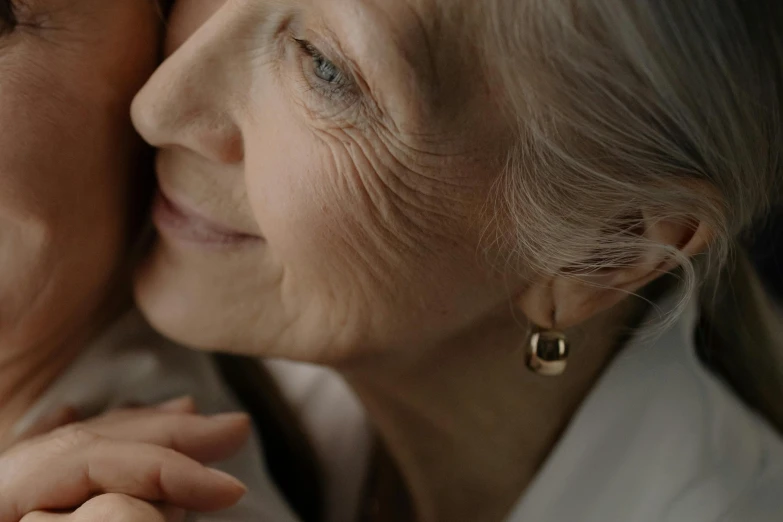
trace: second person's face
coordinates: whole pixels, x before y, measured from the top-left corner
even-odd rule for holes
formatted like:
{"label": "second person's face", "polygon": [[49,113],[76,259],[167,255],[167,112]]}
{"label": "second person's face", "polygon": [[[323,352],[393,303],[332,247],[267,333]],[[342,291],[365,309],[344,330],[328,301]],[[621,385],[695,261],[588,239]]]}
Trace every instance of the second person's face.
{"label": "second person's face", "polygon": [[126,256],[129,239],[130,183],[135,183],[143,144],[130,123],[129,110],[133,96],[153,71],[158,57],[160,19],[154,0],[0,0],[0,358],[5,348],[32,350],[45,345],[60,346],[82,331],[103,314],[104,303],[115,289],[112,282]]}
{"label": "second person's face", "polygon": [[475,60],[467,59],[460,26],[443,23],[442,5],[433,0],[178,0],[170,21],[166,60],[133,103],[133,120],[146,141],[160,148],[156,163],[160,192],[153,215],[161,238],[139,274],[136,290],[139,306],[158,329],[178,341],[194,346],[315,360],[336,360],[359,352],[403,348],[437,341],[454,334],[507,303],[506,282],[497,277],[478,250],[489,225],[484,204],[501,168],[503,127],[488,84]]}

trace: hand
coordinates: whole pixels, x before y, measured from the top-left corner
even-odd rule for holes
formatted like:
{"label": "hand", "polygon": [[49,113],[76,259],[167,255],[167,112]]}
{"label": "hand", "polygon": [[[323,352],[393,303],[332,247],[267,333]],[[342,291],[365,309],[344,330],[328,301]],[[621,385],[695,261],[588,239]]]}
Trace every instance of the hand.
{"label": "hand", "polygon": [[[0,456],[0,522],[74,521],[87,522],[111,513],[110,519],[124,522],[173,521],[182,515],[175,508],[197,511],[220,510],[235,504],[245,492],[244,486],[235,479],[199,464],[229,457],[242,447],[250,433],[249,418],[243,414],[230,414],[207,417],[195,415],[192,400],[184,399],[153,408],[118,410],[85,422],[75,423],[17,444]],[[44,513],[53,510],[76,510],[68,513]]]}
{"label": "hand", "polygon": [[103,494],[89,500],[71,513],[58,513],[39,511],[32,512],[22,518],[20,522],[165,522],[184,522],[186,515],[185,510],[171,506],[157,505],[122,494]]}

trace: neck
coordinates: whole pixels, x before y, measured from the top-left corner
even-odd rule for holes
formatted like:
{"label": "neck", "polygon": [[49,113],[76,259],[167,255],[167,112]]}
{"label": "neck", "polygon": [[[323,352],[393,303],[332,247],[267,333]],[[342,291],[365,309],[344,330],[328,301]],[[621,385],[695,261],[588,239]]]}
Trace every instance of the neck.
{"label": "neck", "polygon": [[56,380],[87,347],[89,342],[111,322],[130,306],[130,292],[117,292],[109,298],[89,320],[54,330],[35,344],[13,341],[10,335],[0,341],[0,451],[12,441],[16,435],[13,431],[15,425]]}
{"label": "neck", "polygon": [[535,475],[577,408],[621,344],[623,328],[640,315],[641,310],[625,303],[623,312],[616,310],[603,314],[576,332],[568,332],[572,345],[568,369],[561,377],[541,377],[528,370],[524,361],[525,330],[510,316],[493,317],[472,330],[439,345],[387,355],[369,356],[339,369],[362,400],[410,495],[417,521],[424,522],[447,520],[498,521],[504,518]]}
{"label": "neck", "polygon": [[56,379],[80,353],[84,346],[85,337],[75,336],[65,342],[61,340],[55,343],[46,343],[34,346],[4,346],[0,347],[0,410],[0,448],[14,437],[13,430],[14,426]]}

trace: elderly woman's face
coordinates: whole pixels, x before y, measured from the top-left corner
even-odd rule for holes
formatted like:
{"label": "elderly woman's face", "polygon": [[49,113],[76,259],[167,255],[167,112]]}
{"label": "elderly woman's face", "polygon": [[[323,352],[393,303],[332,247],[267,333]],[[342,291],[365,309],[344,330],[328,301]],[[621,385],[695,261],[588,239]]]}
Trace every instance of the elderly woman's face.
{"label": "elderly woman's face", "polygon": [[141,140],[134,134],[128,113],[132,97],[155,67],[158,20],[153,0],[0,0],[0,343],[4,346],[31,346],[50,340],[60,342],[99,307],[126,240],[128,186]]}
{"label": "elderly woman's face", "polygon": [[266,1],[180,0],[174,4],[167,47],[170,56],[134,101],[133,120],[146,141],[160,148],[156,166],[161,191],[153,214],[161,239],[140,272],[137,287],[138,303],[156,327],[179,341],[195,346],[319,360],[344,357],[357,350],[382,350],[432,342],[458,331],[498,307],[508,308],[506,285],[487,267],[479,246],[488,226],[484,206],[497,173],[502,125],[480,66],[470,59],[464,32],[443,22],[434,0],[284,0]]}

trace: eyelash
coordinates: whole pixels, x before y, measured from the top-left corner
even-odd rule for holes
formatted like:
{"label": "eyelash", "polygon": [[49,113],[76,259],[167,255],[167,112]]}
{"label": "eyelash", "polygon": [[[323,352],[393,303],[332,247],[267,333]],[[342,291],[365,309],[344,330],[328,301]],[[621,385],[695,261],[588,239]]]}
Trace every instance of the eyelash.
{"label": "eyelash", "polygon": [[[308,41],[294,37],[292,39],[299,49],[309,61],[309,66],[302,63],[301,74],[308,87],[329,100],[345,103],[352,100],[354,93],[352,89],[352,83],[347,75]],[[324,67],[334,75],[334,79],[329,81],[319,76],[314,69],[319,67]]]}
{"label": "eyelash", "polygon": [[20,28],[35,29],[39,29],[43,27],[38,19],[38,17],[26,0],[0,0],[0,37],[5,36]]}

